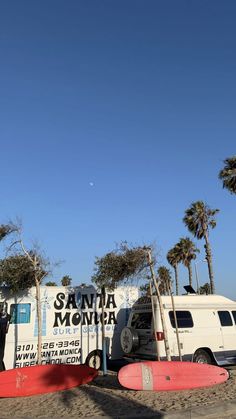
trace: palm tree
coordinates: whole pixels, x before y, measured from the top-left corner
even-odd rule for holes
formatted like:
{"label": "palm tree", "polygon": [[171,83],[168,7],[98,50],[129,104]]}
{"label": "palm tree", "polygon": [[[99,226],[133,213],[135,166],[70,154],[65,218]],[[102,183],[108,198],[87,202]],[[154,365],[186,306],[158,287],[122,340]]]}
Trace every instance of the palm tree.
{"label": "palm tree", "polygon": [[209,283],[205,283],[204,285],[199,288],[199,293],[201,294],[205,294],[207,295],[211,293],[210,290],[211,292],[210,288],[210,284]]}
{"label": "palm tree", "polygon": [[211,291],[212,295],[215,291],[212,263],[212,257],[211,248],[209,240],[209,230],[210,226],[213,229],[216,225],[215,216],[219,211],[219,209],[212,209],[206,204],[202,201],[197,201],[192,203],[190,207],[185,211],[185,215],[183,221],[187,227],[190,232],[198,239],[204,238],[205,242],[205,246],[206,258],[208,264],[208,268],[210,283]]}
{"label": "palm tree", "polygon": [[191,240],[190,238],[186,237],[185,238],[181,238],[178,244],[176,245],[179,247],[179,251],[181,256],[181,261],[188,270],[189,276],[189,285],[192,286],[192,268],[191,264],[192,260],[196,259],[196,253],[199,252],[199,248],[198,250],[195,245]]}
{"label": "palm tree", "polygon": [[178,264],[180,263],[181,259],[180,255],[179,248],[178,246],[175,246],[169,250],[167,254],[167,260],[170,265],[174,268],[175,275],[175,279],[176,295],[180,294],[179,293],[179,289],[178,270]]}
{"label": "palm tree", "polygon": [[72,277],[71,279],[70,276],[66,275],[62,277],[61,282],[62,286],[70,286],[72,281]]}
{"label": "palm tree", "polygon": [[219,173],[219,177],[223,182],[223,188],[227,188],[231,194],[236,194],[236,156],[233,156],[233,157],[225,159],[224,162],[225,166]]}
{"label": "palm tree", "polygon": [[170,270],[164,266],[160,266],[158,269],[157,274],[158,272],[158,278],[160,282],[159,288],[162,295],[169,295],[171,287],[171,277]]}

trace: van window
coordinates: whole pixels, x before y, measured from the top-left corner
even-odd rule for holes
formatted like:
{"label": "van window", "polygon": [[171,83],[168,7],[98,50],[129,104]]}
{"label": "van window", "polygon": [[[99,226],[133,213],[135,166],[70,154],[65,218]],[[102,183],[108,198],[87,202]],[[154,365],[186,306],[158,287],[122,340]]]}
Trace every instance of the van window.
{"label": "van window", "polygon": [[224,326],[232,326],[233,324],[231,316],[229,312],[227,311],[218,311],[218,315],[220,320],[221,325]]}
{"label": "van window", "polygon": [[134,314],[131,321],[131,327],[135,328],[136,329],[151,329],[152,315],[151,311],[146,313],[134,313]]}
{"label": "van window", "polygon": [[31,304],[29,303],[25,303],[23,304],[11,304],[10,308],[11,322],[11,323],[16,324],[23,324],[30,323],[30,318]]}
{"label": "van window", "polygon": [[[193,326],[193,321],[191,313],[188,311],[176,311],[176,315],[178,328],[192,328]],[[173,328],[176,328],[175,324],[174,313],[173,311],[170,311],[169,314],[170,321]]]}
{"label": "van window", "polygon": [[234,319],[235,325],[236,323],[236,311],[232,311],[232,314]]}

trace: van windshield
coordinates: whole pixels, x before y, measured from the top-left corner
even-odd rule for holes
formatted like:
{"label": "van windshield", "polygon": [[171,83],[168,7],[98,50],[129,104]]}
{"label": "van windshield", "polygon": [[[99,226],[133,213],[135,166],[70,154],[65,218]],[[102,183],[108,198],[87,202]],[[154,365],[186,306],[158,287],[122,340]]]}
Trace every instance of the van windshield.
{"label": "van windshield", "polygon": [[131,321],[131,327],[135,329],[151,329],[152,315],[151,311],[147,313],[134,313],[134,314]]}

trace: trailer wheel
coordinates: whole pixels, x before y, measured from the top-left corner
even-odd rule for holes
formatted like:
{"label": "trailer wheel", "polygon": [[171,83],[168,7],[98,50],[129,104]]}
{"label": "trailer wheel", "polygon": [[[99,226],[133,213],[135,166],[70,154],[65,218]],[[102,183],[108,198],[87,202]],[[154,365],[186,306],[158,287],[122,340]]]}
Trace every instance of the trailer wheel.
{"label": "trailer wheel", "polygon": [[193,362],[197,363],[208,364],[212,364],[212,360],[210,354],[206,351],[202,349],[200,349],[196,351],[193,358]]}
{"label": "trailer wheel", "polygon": [[102,351],[100,350],[94,350],[88,355],[85,364],[86,362],[86,365],[92,368],[94,368],[98,370],[102,368]]}

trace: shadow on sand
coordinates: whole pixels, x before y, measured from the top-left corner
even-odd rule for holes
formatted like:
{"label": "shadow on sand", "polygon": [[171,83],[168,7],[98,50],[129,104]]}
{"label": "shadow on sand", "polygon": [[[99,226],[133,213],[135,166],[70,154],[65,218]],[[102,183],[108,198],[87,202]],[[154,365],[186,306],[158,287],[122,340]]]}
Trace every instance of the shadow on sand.
{"label": "shadow on sand", "polygon": [[[144,405],[136,400],[132,400],[120,394],[107,394],[106,392],[107,386],[97,385],[93,382],[85,386],[85,385],[78,388],[65,391],[61,392],[61,401],[65,406],[66,408],[71,409],[75,405],[75,401],[78,396],[78,392],[85,394],[87,399],[91,400],[91,411],[87,415],[88,417],[97,416],[107,416],[116,418],[125,417],[140,417],[144,418],[147,417],[164,418],[164,412],[158,411],[149,407]],[[97,407],[102,413],[92,412],[92,406],[96,403]]]}
{"label": "shadow on sand", "polygon": [[[83,386],[80,390],[89,397],[91,401],[96,403],[102,410],[104,414],[117,418],[122,417],[136,417],[138,416],[143,418],[152,416],[156,418],[163,418],[165,414],[161,412],[144,405],[136,400],[131,400],[127,397],[123,396],[120,392],[116,394],[108,394],[104,391],[107,387],[102,386],[101,382],[99,386],[94,386],[94,383],[87,386]],[[122,388],[118,383],[117,388],[122,389]],[[112,415],[111,412],[111,405],[112,407]]]}
{"label": "shadow on sand", "polygon": [[[116,374],[104,377],[101,375],[97,377],[91,382],[84,386],[86,380],[81,380],[81,386],[72,388],[59,393],[61,401],[68,410],[75,409],[76,400],[80,393],[85,394],[89,404],[90,401],[92,410],[95,403],[97,407],[94,412],[92,411],[87,416],[91,416],[100,414],[118,418],[119,417],[133,417],[137,416],[142,417],[148,417],[152,416],[158,418],[163,418],[164,414],[160,411],[156,411],[150,407],[144,405],[136,400],[132,400],[122,394],[122,390],[129,392],[129,390],[124,389],[119,383]],[[74,376],[73,367],[71,371],[73,375],[71,377],[68,368],[68,373],[63,376],[58,376],[59,369],[55,365],[54,373],[49,374],[45,374],[44,380],[44,384],[49,386],[55,383],[55,379],[65,384],[70,383]],[[114,391],[108,393],[107,390],[112,390]]]}

